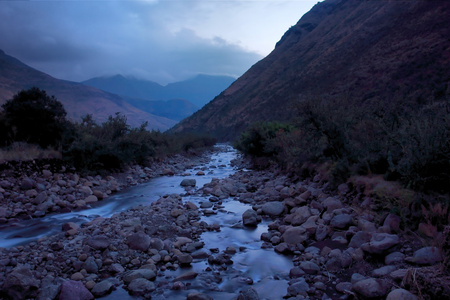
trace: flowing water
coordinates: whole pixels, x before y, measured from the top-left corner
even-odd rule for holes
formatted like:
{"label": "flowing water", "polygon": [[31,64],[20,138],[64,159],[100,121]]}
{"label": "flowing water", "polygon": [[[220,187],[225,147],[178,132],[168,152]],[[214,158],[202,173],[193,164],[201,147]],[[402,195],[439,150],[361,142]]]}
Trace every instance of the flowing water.
{"label": "flowing water", "polygon": [[[187,283],[190,289],[179,291],[164,290],[164,294],[158,295],[163,299],[186,299],[186,295],[190,292],[195,291],[207,293],[215,299],[232,299],[237,291],[250,285],[257,290],[261,299],[273,299],[282,298],[286,293],[288,274],[293,265],[290,259],[276,253],[272,250],[261,249],[260,235],[267,230],[267,222],[261,222],[256,229],[248,229],[240,226],[243,212],[252,206],[241,203],[231,198],[223,200],[221,209],[215,214],[202,217],[202,220],[210,224],[216,223],[220,225],[220,232],[207,232],[202,234],[202,240],[205,244],[204,249],[217,249],[221,252],[228,247],[234,247],[238,252],[231,257],[233,264],[219,270],[215,267],[209,265],[206,259],[200,260],[195,260],[189,268],[181,268],[175,271],[166,271],[158,277],[156,281],[170,282],[177,276],[189,271],[195,271],[200,274],[197,278]],[[147,205],[164,195],[176,193],[181,194],[185,193],[184,188],[180,186],[180,182],[187,177],[179,176],[165,176],[152,179],[147,183],[133,187],[99,202],[93,207],[82,211],[50,215],[43,218],[23,221],[17,223],[0,226],[0,247],[6,248],[30,242],[44,236],[60,232],[62,224],[69,222],[82,223],[87,222],[97,217],[109,217],[119,212],[141,205]],[[205,172],[205,176],[195,176],[198,188],[209,182],[214,178],[224,178],[234,173],[236,169],[230,165],[237,154],[229,145],[217,145],[219,151],[211,157],[209,163],[195,167],[185,172],[194,174],[200,169]],[[103,299],[133,299],[123,289],[119,289]],[[182,201],[190,201],[196,203],[199,207],[201,202],[208,201],[209,197],[193,196],[185,196]]]}

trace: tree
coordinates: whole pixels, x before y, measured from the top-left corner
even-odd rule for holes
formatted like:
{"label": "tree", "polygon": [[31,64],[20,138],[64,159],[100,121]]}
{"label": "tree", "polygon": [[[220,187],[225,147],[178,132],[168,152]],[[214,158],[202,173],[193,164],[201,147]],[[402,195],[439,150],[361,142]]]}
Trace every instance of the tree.
{"label": "tree", "polygon": [[57,145],[61,142],[66,122],[66,112],[62,104],[53,96],[48,96],[45,91],[35,87],[26,90],[22,90],[2,105],[4,116],[9,132],[10,139],[9,143],[17,141],[21,141],[29,143],[37,144],[44,148]]}

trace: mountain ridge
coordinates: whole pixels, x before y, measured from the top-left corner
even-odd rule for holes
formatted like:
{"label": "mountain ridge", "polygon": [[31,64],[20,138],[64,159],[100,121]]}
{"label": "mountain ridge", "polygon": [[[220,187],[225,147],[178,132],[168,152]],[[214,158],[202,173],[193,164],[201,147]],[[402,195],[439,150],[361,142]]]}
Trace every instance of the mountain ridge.
{"label": "mountain ridge", "polygon": [[86,86],[80,83],[57,79],[47,74],[28,66],[17,59],[7,54],[3,51],[0,51],[0,105],[10,99],[21,90],[33,87],[37,87],[44,90],[50,95],[54,95],[64,106],[69,118],[73,120],[78,120],[83,116],[91,113],[97,122],[103,122],[107,120],[109,116],[119,112],[126,116],[130,125],[134,127],[139,127],[143,122],[148,122],[148,129],[165,130],[173,126],[176,122],[172,120],[147,113],[134,107],[118,96],[92,87]]}
{"label": "mountain ridge", "polygon": [[388,101],[392,97],[403,97],[409,101],[427,103],[449,95],[449,81],[450,58],[449,43],[450,30],[447,22],[450,17],[450,5],[442,1],[380,1],[326,0],[317,4],[286,32],[269,55],[257,63],[212,101],[192,116],[177,124],[172,131],[205,131],[211,133],[224,140],[233,139],[250,124],[257,121],[286,121],[296,116],[295,104],[303,99],[312,97],[329,98],[351,97],[364,101]]}

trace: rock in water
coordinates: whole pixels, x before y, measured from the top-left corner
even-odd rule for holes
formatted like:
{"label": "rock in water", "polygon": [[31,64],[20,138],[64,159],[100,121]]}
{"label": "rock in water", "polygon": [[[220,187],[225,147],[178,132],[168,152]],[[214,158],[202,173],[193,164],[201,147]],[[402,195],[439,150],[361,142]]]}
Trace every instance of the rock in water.
{"label": "rock in water", "polygon": [[189,186],[193,186],[192,187],[196,186],[196,180],[194,179],[183,179],[181,183],[180,184],[180,185],[185,187]]}
{"label": "rock in water", "polygon": [[254,210],[250,209],[248,209],[248,210],[244,212],[242,216],[243,222],[244,225],[250,227],[256,227],[258,223],[257,214]]}
{"label": "rock in water", "polygon": [[63,282],[61,286],[61,290],[59,298],[59,300],[89,300],[94,299],[94,297],[84,285],[79,281],[68,280],[68,281]]}

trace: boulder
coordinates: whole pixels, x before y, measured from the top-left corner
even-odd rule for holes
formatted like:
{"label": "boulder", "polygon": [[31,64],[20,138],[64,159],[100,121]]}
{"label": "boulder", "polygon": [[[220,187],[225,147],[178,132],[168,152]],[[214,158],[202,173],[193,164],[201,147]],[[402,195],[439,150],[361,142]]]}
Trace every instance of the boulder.
{"label": "boulder", "polygon": [[390,292],[387,297],[386,300],[415,300],[419,299],[418,297],[408,291],[404,289],[398,288],[400,289],[395,289]]}
{"label": "boulder", "polygon": [[360,295],[366,298],[373,299],[380,299],[384,297],[387,293],[388,289],[387,285],[382,280],[378,279],[370,278],[366,278],[368,279],[364,279],[357,282],[353,285],[353,290]]}
{"label": "boulder", "polygon": [[258,222],[258,219],[257,214],[254,210],[250,209],[249,209],[245,211],[242,216],[244,226],[253,227],[257,226]]}
{"label": "boulder", "polygon": [[281,202],[275,201],[271,201],[273,202],[268,202],[264,204],[263,203],[262,210],[264,213],[265,214],[271,216],[278,216],[282,214],[284,210],[284,204]]}
{"label": "boulder", "polygon": [[142,278],[137,278],[130,282],[128,286],[127,286],[129,293],[133,296],[144,296],[154,291],[156,288],[154,283],[146,279]]}
{"label": "boulder", "polygon": [[399,244],[399,237],[396,235],[385,233],[374,233],[371,239],[368,243],[364,243],[361,247],[364,251],[373,254],[381,254],[387,252],[395,246]]}
{"label": "boulder", "polygon": [[151,269],[144,268],[142,269],[132,270],[127,272],[123,275],[122,279],[127,285],[136,279],[141,278],[148,280],[155,280],[156,276],[156,273]]}
{"label": "boulder", "polygon": [[256,290],[250,287],[249,287],[240,291],[238,296],[237,299],[238,300],[258,300],[260,299],[258,294]]}
{"label": "boulder", "polygon": [[431,265],[442,261],[443,258],[440,250],[436,247],[424,247],[414,252],[413,256],[411,257],[407,257],[405,260],[411,263],[413,263],[421,265]]}
{"label": "boulder", "polygon": [[148,235],[143,232],[139,232],[132,234],[127,237],[127,243],[130,249],[145,251],[149,249],[151,239]]}
{"label": "boulder", "polygon": [[59,299],[60,300],[89,300],[94,299],[94,297],[84,285],[79,281],[78,281],[69,280],[62,283],[61,288]]}
{"label": "boulder", "polygon": [[91,293],[96,297],[101,297],[111,293],[114,289],[115,291],[115,287],[111,280],[106,279],[98,283],[97,282],[91,291]]}
{"label": "boulder", "polygon": [[15,268],[6,276],[3,287],[3,291],[12,299],[21,299],[32,298],[36,297],[38,290],[39,286],[39,282],[35,279],[31,271],[28,267],[24,266],[19,266]]}
{"label": "boulder", "polygon": [[288,244],[294,244],[292,245],[300,244],[307,240],[309,236],[309,235],[305,228],[301,227],[290,227],[283,233],[282,238],[283,241]]}
{"label": "boulder", "polygon": [[338,229],[345,229],[352,225],[352,216],[348,214],[340,214],[333,217],[330,222],[331,227]]}
{"label": "boulder", "polygon": [[213,300],[215,299],[208,295],[203,293],[199,293],[193,292],[188,294],[186,299],[189,300]]}
{"label": "boulder", "polygon": [[109,247],[110,243],[111,243],[108,237],[104,235],[96,235],[98,236],[94,236],[87,239],[87,245],[97,250],[103,250]]}
{"label": "boulder", "polygon": [[181,183],[179,184],[184,187],[189,187],[189,186],[193,187],[196,186],[196,181],[195,179],[191,179],[185,178],[187,179],[183,179]]}

